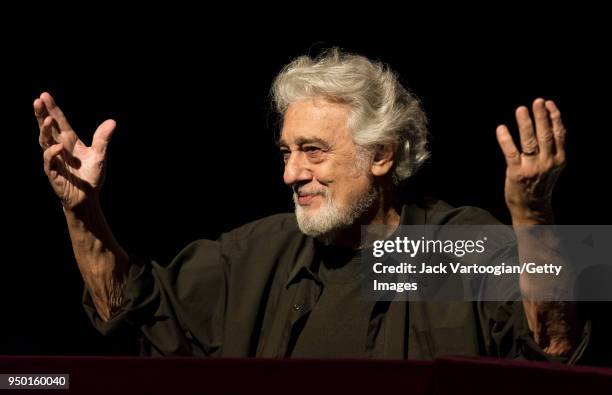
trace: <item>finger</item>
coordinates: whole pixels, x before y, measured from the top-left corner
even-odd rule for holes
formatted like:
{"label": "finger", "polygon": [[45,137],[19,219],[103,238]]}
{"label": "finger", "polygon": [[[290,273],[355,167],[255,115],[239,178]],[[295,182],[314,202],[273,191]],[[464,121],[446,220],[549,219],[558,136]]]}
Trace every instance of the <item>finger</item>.
{"label": "finger", "polygon": [[70,125],[62,111],[57,105],[54,100],[52,96],[47,92],[43,92],[40,97],[44,104],[49,114],[55,118],[59,126],[60,130],[65,131],[73,131]]}
{"label": "finger", "polygon": [[505,125],[501,125],[497,127],[496,134],[497,139],[506,160],[508,167],[520,166],[521,161],[520,154],[507,127]]}
{"label": "finger", "polygon": [[566,129],[563,123],[561,118],[561,114],[559,110],[554,102],[549,100],[545,102],[546,107],[550,114],[555,145],[556,156],[565,161],[565,151]]}
{"label": "finger", "polygon": [[530,154],[537,153],[538,147],[538,143],[534,132],[533,125],[528,109],[524,106],[520,106],[516,111],[516,118],[519,130],[520,139],[521,147],[521,151],[525,154]]}
{"label": "finger", "polygon": [[43,155],[44,163],[44,170],[47,175],[50,175],[51,170],[53,161],[63,150],[63,145],[58,143],[51,146],[45,150]]}
{"label": "finger", "polygon": [[34,113],[38,123],[39,129],[41,128],[44,121],[44,120],[48,115],[46,108],[43,102],[40,98],[36,98],[33,103]]}
{"label": "finger", "polygon": [[94,134],[92,142],[92,148],[98,153],[103,156],[106,154],[106,150],[109,143],[116,128],[116,122],[111,119],[105,121],[100,125],[98,127]]}
{"label": "finger", "polygon": [[54,120],[51,116],[47,116],[43,121],[40,130],[39,139],[39,143],[42,149],[46,149],[52,145],[57,143],[53,136],[53,128]]}
{"label": "finger", "polygon": [[554,146],[555,142],[553,136],[548,110],[546,108],[544,99],[538,98],[533,103],[533,112],[535,121],[537,141],[540,153],[543,158],[548,158],[554,154]]}
{"label": "finger", "polygon": [[[61,130],[56,119],[51,115],[47,115],[40,124],[39,144],[44,149],[53,144],[60,142],[64,143],[71,152],[75,145],[84,145],[72,130]],[[43,112],[44,113],[49,114],[45,106]]]}

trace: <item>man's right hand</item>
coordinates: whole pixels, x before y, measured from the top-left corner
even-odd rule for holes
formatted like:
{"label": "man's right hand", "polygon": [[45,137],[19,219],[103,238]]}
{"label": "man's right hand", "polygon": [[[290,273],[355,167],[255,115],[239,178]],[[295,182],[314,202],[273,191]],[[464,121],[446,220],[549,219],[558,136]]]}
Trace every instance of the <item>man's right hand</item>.
{"label": "man's right hand", "polygon": [[44,92],[33,102],[34,110],[40,131],[39,138],[39,143],[44,153],[44,169],[54,191],[61,200],[65,209],[71,210],[92,198],[96,198],[104,179],[104,166],[106,158],[106,150],[116,126],[115,120],[107,120],[100,124],[94,134],[91,146],[86,146],[79,138],[70,125],[62,111],[49,93]]}
{"label": "man's right hand", "polygon": [[[116,126],[113,120],[104,121],[94,133],[92,144],[89,148],[77,136],[61,110],[55,103],[50,94],[42,93],[40,97],[33,102],[34,109],[40,130],[39,142],[44,152],[44,169],[55,192],[62,201],[75,257],[94,304],[101,318],[106,322],[124,304],[124,291],[129,265],[129,256],[115,239],[103,215],[98,198],[98,194],[103,182],[107,146]],[[86,210],[74,210],[78,207],[86,207]]]}

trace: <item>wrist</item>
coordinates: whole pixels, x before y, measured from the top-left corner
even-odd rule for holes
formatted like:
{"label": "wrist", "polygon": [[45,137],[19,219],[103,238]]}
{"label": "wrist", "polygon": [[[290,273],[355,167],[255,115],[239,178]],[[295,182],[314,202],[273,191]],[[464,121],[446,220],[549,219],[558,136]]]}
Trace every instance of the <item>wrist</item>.
{"label": "wrist", "polygon": [[551,206],[547,206],[540,208],[528,208],[524,207],[516,208],[511,208],[510,211],[511,216],[513,225],[533,225],[554,224],[554,216],[553,211]]}
{"label": "wrist", "polygon": [[95,217],[97,213],[101,211],[101,208],[98,194],[96,192],[75,205],[66,205],[64,201],[61,202],[63,211],[67,218],[71,218],[76,219],[83,221],[87,221],[93,217]]}

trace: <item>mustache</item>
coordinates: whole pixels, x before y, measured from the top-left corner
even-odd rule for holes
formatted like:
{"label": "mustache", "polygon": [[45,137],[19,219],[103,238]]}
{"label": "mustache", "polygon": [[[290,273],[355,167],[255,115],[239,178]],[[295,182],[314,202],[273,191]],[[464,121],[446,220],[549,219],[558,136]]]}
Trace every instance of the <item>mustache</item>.
{"label": "mustache", "polygon": [[293,188],[292,186],[293,192],[294,194],[298,196],[307,195],[318,195],[325,196],[327,192],[325,188],[321,188],[298,186],[294,186]]}

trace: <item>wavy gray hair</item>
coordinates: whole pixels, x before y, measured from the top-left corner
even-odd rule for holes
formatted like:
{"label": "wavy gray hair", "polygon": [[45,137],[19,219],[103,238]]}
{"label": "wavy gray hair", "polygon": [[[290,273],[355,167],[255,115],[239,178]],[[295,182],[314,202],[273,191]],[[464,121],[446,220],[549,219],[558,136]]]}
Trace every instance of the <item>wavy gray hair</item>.
{"label": "wavy gray hair", "polygon": [[372,153],[381,146],[392,144],[397,145],[392,173],[394,183],[397,184],[413,175],[429,156],[427,145],[427,119],[417,98],[401,85],[396,74],[386,65],[378,61],[374,62],[363,56],[343,52],[337,48],[331,48],[315,58],[300,56],[284,67],[274,80],[272,87],[272,98],[277,111],[282,117],[292,102],[310,98],[322,98],[326,100],[348,104],[353,108],[347,124],[352,133],[354,142]]}

